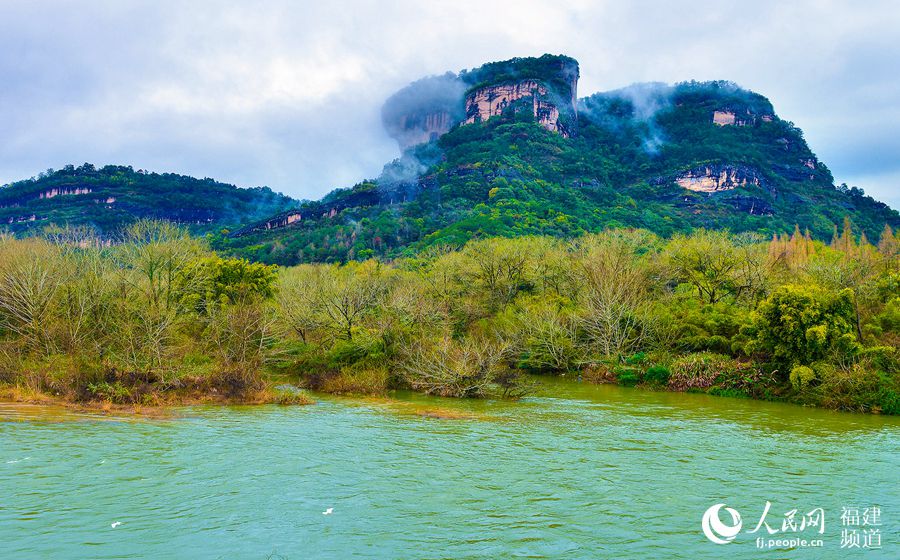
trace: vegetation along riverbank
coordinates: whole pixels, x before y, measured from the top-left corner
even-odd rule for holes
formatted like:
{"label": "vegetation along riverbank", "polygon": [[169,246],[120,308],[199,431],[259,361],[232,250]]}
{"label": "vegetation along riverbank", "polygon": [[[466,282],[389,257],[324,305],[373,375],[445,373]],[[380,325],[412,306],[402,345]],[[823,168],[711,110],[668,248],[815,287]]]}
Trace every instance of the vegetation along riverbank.
{"label": "vegetation along riverbank", "polygon": [[200,239],[169,223],[141,221],[129,227],[118,244],[101,243],[75,230],[62,230],[27,239],[0,238],[0,398],[39,401],[50,398],[74,403],[151,406],[196,402],[310,402],[300,387],[335,393],[383,393],[395,387],[454,397],[521,397],[529,392],[528,373],[580,377],[587,381],[785,401],[843,410],[900,414],[900,372],[896,348],[900,338],[900,238],[887,227],[875,244],[856,234],[850,221],[826,244],[799,230],[771,239],[702,230],[665,239],[643,230],[618,229],[567,240],[546,237],[496,238],[471,241],[460,247],[438,246],[385,263],[374,260],[281,268],[217,255]]}

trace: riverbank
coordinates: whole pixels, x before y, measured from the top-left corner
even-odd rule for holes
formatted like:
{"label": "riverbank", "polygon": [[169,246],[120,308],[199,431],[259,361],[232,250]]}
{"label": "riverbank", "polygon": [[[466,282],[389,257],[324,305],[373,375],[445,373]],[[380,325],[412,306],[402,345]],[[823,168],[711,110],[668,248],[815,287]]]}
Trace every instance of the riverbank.
{"label": "riverbank", "polygon": [[790,402],[849,411],[900,415],[900,277],[897,270],[899,240],[888,230],[878,248],[852,240],[850,224],[830,247],[799,235],[769,243],[709,231],[663,240],[641,231],[617,230],[563,241],[550,238],[485,239],[388,262],[374,261],[308,265],[282,269],[214,255],[202,241],[170,224],[142,222],[129,229],[124,243],[111,247],[46,239],[0,239],[0,382],[72,402],[154,407],[205,401],[217,403],[303,401],[293,390],[272,392],[280,381],[317,392],[376,394],[402,388],[445,397],[513,399],[529,394],[529,374],[566,376],[630,386]]}
{"label": "riverbank", "polygon": [[172,416],[172,409],[176,407],[208,405],[230,406],[235,405],[305,405],[314,404],[315,400],[306,391],[290,385],[268,386],[236,396],[215,392],[181,391],[155,392],[143,403],[124,403],[101,399],[75,400],[70,395],[54,395],[14,385],[0,385],[0,402],[4,402],[61,407],[78,412],[86,412],[120,416],[133,416],[153,418],[167,418]]}
{"label": "riverbank", "polygon": [[[576,382],[580,384],[620,386],[653,393],[693,393],[713,396],[771,402],[857,413],[895,415],[897,407],[894,394],[878,390],[880,380],[846,375],[844,384],[820,389],[814,387],[800,392],[792,384],[780,381],[777,372],[767,373],[751,362],[738,362],[716,354],[694,354],[668,359],[669,366],[659,365],[664,360],[659,356],[638,354],[616,363],[597,363],[583,369],[559,374],[531,374],[515,373],[518,393],[504,396],[500,390],[487,393],[485,397],[513,401],[539,393],[552,396],[552,391],[559,383]],[[134,387],[125,386],[120,381],[104,382],[105,391],[83,392],[74,385],[56,394],[34,390],[21,385],[0,384],[0,401],[65,407],[71,410],[112,415],[160,418],[169,417],[174,407],[206,405],[228,406],[241,405],[303,405],[316,403],[310,392],[360,398],[372,403],[392,403],[389,393],[412,389],[387,373],[333,371],[323,370],[299,374],[288,374],[282,371],[259,374],[249,386],[235,392],[228,388],[211,386],[208,381],[184,380],[175,388],[144,384]],[[414,410],[411,414],[441,418],[459,418],[452,409]],[[421,390],[415,391],[424,396],[430,393]],[[474,400],[456,397],[459,401]]]}

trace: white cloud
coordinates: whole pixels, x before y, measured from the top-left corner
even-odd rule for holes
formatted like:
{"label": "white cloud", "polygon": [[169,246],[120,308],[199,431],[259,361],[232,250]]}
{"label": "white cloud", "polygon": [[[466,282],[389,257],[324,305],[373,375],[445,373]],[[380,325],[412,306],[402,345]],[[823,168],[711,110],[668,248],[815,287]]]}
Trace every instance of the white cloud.
{"label": "white cloud", "polygon": [[871,194],[897,205],[896,133],[900,116],[895,108],[900,86],[895,68],[900,52],[895,36],[900,12],[890,1],[859,4],[847,2],[618,2],[531,0],[512,2],[453,1],[255,2],[169,1],[126,2],[8,1],[0,4],[0,131],[0,183],[29,176],[45,168],[86,161],[131,164],[136,167],[209,176],[247,186],[266,184],[296,196],[313,198],[379,172],[383,164],[397,155],[395,146],[379,127],[379,105],[396,89],[421,76],[476,66],[486,61],[551,52],[570,54],[582,63],[581,95],[644,81],[730,79],[770,97],[780,115],[802,127],[811,146],[832,169],[838,181],[858,182]]}

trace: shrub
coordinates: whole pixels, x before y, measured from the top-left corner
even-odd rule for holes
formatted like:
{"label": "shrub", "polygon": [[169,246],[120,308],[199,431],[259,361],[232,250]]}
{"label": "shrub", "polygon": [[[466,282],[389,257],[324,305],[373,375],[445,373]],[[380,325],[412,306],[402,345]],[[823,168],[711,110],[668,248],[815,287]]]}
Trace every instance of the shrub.
{"label": "shrub", "polygon": [[587,366],[582,372],[582,379],[588,382],[597,384],[608,383],[615,383],[618,381],[615,373],[604,363],[597,363]]}
{"label": "shrub", "polygon": [[653,365],[644,374],[644,378],[645,382],[656,385],[666,385],[668,384],[671,373],[667,367],[660,365]]}
{"label": "shrub", "polygon": [[671,373],[668,384],[669,388],[680,391],[695,389],[707,389],[715,384],[720,378],[732,375],[737,372],[747,367],[726,356],[712,353],[695,353],[677,358],[671,365]]}
{"label": "shrub", "polygon": [[887,377],[865,368],[863,364],[854,364],[848,367],[837,367],[827,364],[819,363],[812,366],[820,381],[808,397],[809,402],[829,408],[864,412],[878,410],[883,410],[883,404],[892,409],[896,404],[891,393],[898,390],[896,382]]}
{"label": "shrub", "polygon": [[641,373],[639,369],[631,367],[619,367],[615,369],[616,377],[619,384],[625,386],[634,386],[641,382]]}
{"label": "shrub", "polygon": [[630,356],[625,359],[625,363],[632,365],[636,365],[641,364],[645,362],[647,357],[645,352],[639,352]]}
{"label": "shrub", "polygon": [[390,375],[386,367],[376,367],[372,368],[351,366],[343,368],[335,375],[326,377],[322,383],[320,389],[326,392],[338,394],[380,394],[386,391],[389,383]]}
{"label": "shrub", "polygon": [[810,384],[810,383],[816,379],[816,375],[812,368],[805,366],[795,366],[790,372],[790,381],[794,388],[794,389],[799,391]]}
{"label": "shrub", "polygon": [[93,395],[97,399],[109,401],[115,403],[126,403],[131,401],[131,392],[118,381],[113,383],[103,382],[91,383],[87,386],[89,393]]}
{"label": "shrub", "polygon": [[334,345],[327,353],[327,359],[330,366],[334,368],[338,368],[363,362],[370,362],[377,363],[383,361],[384,355],[384,349],[382,341],[361,336],[355,338],[350,340],[337,340]]}
{"label": "shrub", "polygon": [[862,349],[858,356],[861,362],[868,362],[872,368],[888,373],[896,373],[900,372],[900,357],[894,347],[888,346],[876,346]]}
{"label": "shrub", "polygon": [[751,347],[768,353],[783,364],[808,363],[826,358],[836,351],[843,355],[852,354],[855,350],[855,316],[852,290],[848,289],[835,293],[816,286],[785,285],[779,288],[767,299],[759,305],[754,316],[753,330],[756,335],[755,344]]}
{"label": "shrub", "polygon": [[272,400],[275,404],[284,405],[300,405],[313,404],[315,401],[304,391],[291,385],[278,385],[272,389]]}
{"label": "shrub", "polygon": [[460,341],[445,338],[435,341],[423,341],[407,349],[400,365],[403,377],[413,389],[440,396],[471,397],[480,397],[496,394],[513,397],[521,396],[522,392],[526,388],[519,375],[505,367],[504,361],[508,355],[508,345],[487,339],[475,338]]}

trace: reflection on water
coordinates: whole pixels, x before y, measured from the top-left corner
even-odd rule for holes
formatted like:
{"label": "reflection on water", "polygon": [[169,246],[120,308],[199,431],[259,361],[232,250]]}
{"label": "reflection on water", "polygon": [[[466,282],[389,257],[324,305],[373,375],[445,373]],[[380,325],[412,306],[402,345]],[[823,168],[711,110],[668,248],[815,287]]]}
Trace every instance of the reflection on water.
{"label": "reflection on water", "polygon": [[[900,496],[896,491],[900,418],[835,413],[772,403],[579,384],[544,378],[541,393],[520,403],[439,399],[401,392],[373,400],[319,396],[320,404],[302,407],[193,407],[178,420],[129,422],[57,410],[0,405],[0,430],[0,558],[265,558],[273,553],[286,558],[478,558],[523,556],[537,558],[668,557],[721,558],[724,548],[707,541],[700,531],[700,517],[711,504],[725,502],[754,524],[768,500],[779,516],[791,509],[825,508],[828,522],[824,550],[795,550],[788,557],[839,558],[841,505],[880,505],[885,513],[885,550],[864,552],[861,558],[896,557]],[[788,552],[756,551],[751,535],[741,536],[726,549],[733,558],[786,557]]]}

